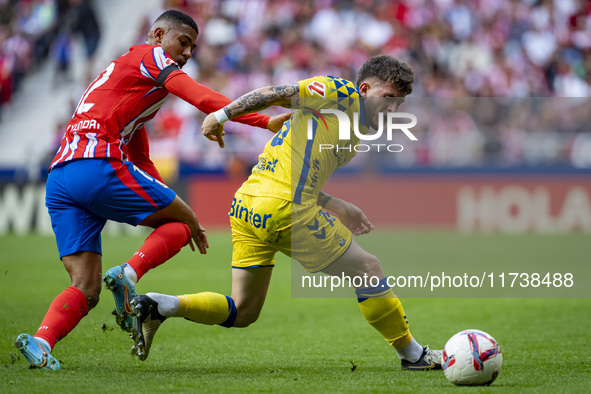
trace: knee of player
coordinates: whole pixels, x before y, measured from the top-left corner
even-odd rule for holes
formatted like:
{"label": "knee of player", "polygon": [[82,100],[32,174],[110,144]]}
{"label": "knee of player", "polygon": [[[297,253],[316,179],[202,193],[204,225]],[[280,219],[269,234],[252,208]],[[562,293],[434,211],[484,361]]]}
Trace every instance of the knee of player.
{"label": "knee of player", "polygon": [[72,285],[80,290],[84,296],[89,310],[95,307],[98,303],[100,298],[101,286],[99,280],[98,284],[93,284],[95,283],[85,285],[73,283]]}
{"label": "knee of player", "polygon": [[235,321],[233,327],[242,328],[248,327],[250,325],[257,321],[260,314],[261,313],[250,312],[242,313],[241,314],[239,309],[237,315],[237,316]]}
{"label": "knee of player", "polygon": [[383,276],[383,272],[382,268],[381,263],[377,257],[367,252],[363,259],[362,263],[364,272],[368,274],[374,275]]}
{"label": "knee of player", "polygon": [[252,321],[246,320],[236,320],[236,321],[232,327],[237,328],[245,328],[249,326],[255,322],[256,320],[256,319]]}

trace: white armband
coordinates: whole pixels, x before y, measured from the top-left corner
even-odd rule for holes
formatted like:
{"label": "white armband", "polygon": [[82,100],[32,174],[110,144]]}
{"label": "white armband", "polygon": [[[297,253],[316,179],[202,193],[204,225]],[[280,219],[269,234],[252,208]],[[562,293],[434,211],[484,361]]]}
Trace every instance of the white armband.
{"label": "white armband", "polygon": [[213,113],[219,124],[223,124],[228,121],[229,121],[229,119],[224,109],[224,108],[221,109]]}

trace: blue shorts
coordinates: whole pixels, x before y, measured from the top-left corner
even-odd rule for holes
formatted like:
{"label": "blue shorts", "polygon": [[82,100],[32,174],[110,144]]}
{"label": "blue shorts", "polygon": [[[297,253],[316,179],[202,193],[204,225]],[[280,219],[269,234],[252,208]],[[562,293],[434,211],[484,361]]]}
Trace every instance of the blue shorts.
{"label": "blue shorts", "polygon": [[72,161],[51,170],[46,183],[46,203],[56,238],[60,258],[77,252],[88,251],[102,254],[100,234],[107,220],[127,223],[135,226],[151,214],[170,205],[176,196],[175,192],[129,162],[105,159],[81,159]]}

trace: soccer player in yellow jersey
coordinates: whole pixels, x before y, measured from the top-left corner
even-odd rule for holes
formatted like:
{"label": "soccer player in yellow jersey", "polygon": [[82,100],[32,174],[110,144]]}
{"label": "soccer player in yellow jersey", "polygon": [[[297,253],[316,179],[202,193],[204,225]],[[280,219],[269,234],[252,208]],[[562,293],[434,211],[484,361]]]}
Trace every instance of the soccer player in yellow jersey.
{"label": "soccer player in yellow jersey", "polygon": [[391,56],[379,55],[368,60],[358,72],[356,84],[340,78],[324,76],[304,80],[294,84],[261,88],[246,94],[205,119],[202,127],[205,136],[224,147],[222,123],[243,114],[259,111],[274,105],[297,108],[283,127],[267,144],[249,178],[236,193],[230,207],[233,244],[231,297],[209,292],[178,296],[150,293],[136,297],[132,302],[134,313],[134,351],[142,360],[146,360],[156,330],[167,317],[183,317],[198,323],[231,327],[246,327],[257,320],[264,304],[274,264],[274,255],[278,250],[298,261],[307,271],[338,275],[381,278],[380,283],[355,289],[363,317],[395,348],[404,369],[417,370],[441,369],[441,351],[421,346],[410,334],[407,318],[399,300],[388,286],[380,261],[360,247],[352,236],[369,233],[373,227],[361,210],[352,204],[324,193],[321,188],[336,169],[348,163],[355,154],[355,149],[329,149],[336,146],[354,146],[360,141],[353,129],[346,140],[341,139],[337,110],[348,115],[357,114],[358,124],[357,132],[362,134],[379,127],[380,113],[395,112],[405,96],[411,93],[414,74],[408,65]]}

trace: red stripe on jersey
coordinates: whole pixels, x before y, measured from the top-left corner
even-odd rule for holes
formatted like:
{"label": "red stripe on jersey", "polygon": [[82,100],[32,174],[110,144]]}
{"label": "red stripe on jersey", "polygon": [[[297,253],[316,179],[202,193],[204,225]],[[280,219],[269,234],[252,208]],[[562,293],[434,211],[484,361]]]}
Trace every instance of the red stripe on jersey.
{"label": "red stripe on jersey", "polygon": [[[153,200],[147,193],[136,181],[126,165],[120,162],[109,160],[117,176],[121,181],[125,185],[147,201],[153,206],[158,207],[156,203]],[[139,171],[142,171],[136,168],[138,167],[133,167]]]}
{"label": "red stripe on jersey", "polygon": [[[59,151],[51,165],[50,169],[61,162],[88,157],[126,159],[128,155],[127,144],[134,132],[156,115],[168,93],[157,81],[163,67],[176,64],[164,51],[160,46],[141,45],[130,48],[129,52],[114,61],[92,82],[83,95],[68,125]],[[173,73],[184,73],[179,70]]]}

